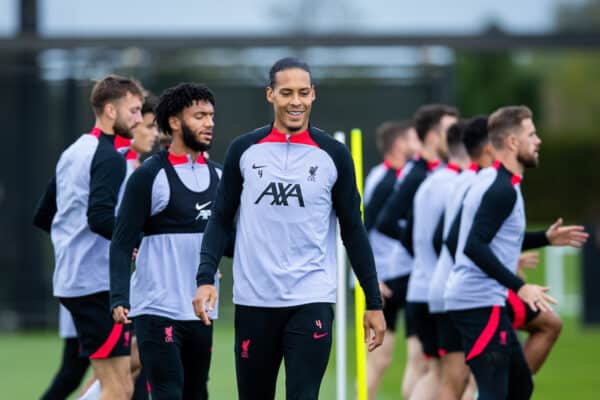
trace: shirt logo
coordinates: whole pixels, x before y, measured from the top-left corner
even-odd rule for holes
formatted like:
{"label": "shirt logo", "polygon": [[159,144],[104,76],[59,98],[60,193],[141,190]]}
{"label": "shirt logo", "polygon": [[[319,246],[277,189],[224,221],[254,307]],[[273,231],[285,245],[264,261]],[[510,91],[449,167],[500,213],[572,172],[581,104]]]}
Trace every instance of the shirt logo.
{"label": "shirt logo", "polygon": [[310,181],[314,182],[316,179],[316,175],[318,168],[318,166],[312,166],[310,167],[309,168],[309,175],[307,179],[309,181]]}
{"label": "shirt logo", "polygon": [[199,220],[200,218],[203,220],[208,220],[211,215],[211,210],[209,209],[204,209],[211,204],[211,201],[208,202],[201,205],[197,204],[196,202],[195,209],[199,212],[195,220]]}
{"label": "shirt logo", "polygon": [[266,196],[270,196],[273,198],[269,205],[289,206],[289,199],[295,197],[299,207],[305,207],[302,191],[300,184],[286,184],[279,182],[270,182],[254,203],[257,204]]}
{"label": "shirt logo", "polygon": [[173,328],[172,326],[168,326],[164,328],[165,334],[165,343],[172,343],[174,342],[173,335]]}
{"label": "shirt logo", "polygon": [[329,334],[326,332],[320,334],[316,332],[313,332],[313,339],[317,340],[325,337]]}
{"label": "shirt logo", "polygon": [[259,165],[257,166],[254,162],[252,165],[252,169],[257,170],[257,175],[258,173],[259,178],[262,178],[263,174],[263,168],[267,167],[267,165]]}
{"label": "shirt logo", "polygon": [[241,344],[241,358],[249,358],[249,347],[251,340],[249,339],[245,339],[247,340],[243,340]]}

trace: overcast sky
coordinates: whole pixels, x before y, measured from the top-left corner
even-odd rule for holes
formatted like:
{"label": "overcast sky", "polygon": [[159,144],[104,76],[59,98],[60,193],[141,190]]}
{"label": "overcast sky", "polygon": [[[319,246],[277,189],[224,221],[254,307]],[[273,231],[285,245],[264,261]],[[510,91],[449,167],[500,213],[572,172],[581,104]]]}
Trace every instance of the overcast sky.
{"label": "overcast sky", "polygon": [[[43,35],[53,36],[70,35],[168,34],[206,33],[211,32],[220,34],[245,32],[270,33],[289,29],[290,25],[316,31],[332,31],[336,30],[378,32],[446,32],[465,33],[476,32],[493,20],[506,29],[517,32],[544,32],[552,27],[556,5],[563,0],[330,0],[161,0],[38,0],[40,4],[40,28]],[[0,0],[0,35],[13,35],[17,28],[17,0]]]}

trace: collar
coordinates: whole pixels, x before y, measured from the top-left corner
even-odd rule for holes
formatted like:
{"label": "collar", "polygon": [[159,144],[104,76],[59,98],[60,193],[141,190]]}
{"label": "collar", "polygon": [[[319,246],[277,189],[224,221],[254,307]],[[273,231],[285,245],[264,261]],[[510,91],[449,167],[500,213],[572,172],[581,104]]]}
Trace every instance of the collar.
{"label": "collar", "polygon": [[417,153],[414,157],[414,159],[418,161],[422,160],[426,163],[428,171],[430,172],[437,168],[441,163],[441,161],[440,160],[434,161],[430,161],[424,158],[421,153]]}
{"label": "collar", "polygon": [[131,144],[131,139],[125,138],[116,134],[112,135],[105,134],[100,128],[95,127],[88,133],[98,139],[103,136],[113,142],[113,147],[117,150],[129,147]]}
{"label": "collar", "polygon": [[[179,155],[181,156],[175,155],[169,151],[168,154],[168,159],[172,166],[191,163],[191,157],[189,154]],[[201,153],[200,153],[196,161],[196,164],[206,164],[206,161]]]}
{"label": "collar", "polygon": [[129,149],[126,154],[125,156],[126,160],[134,160],[138,158],[138,153],[130,149]]}
{"label": "collar", "polygon": [[468,170],[475,172],[478,172],[479,170],[479,165],[477,163],[473,162],[471,162],[468,168]]}
{"label": "collar", "polygon": [[426,160],[427,164],[427,167],[428,171],[432,171],[436,169],[441,163],[442,162],[438,160],[436,161],[430,161]]}
{"label": "collar", "polygon": [[383,163],[384,167],[388,170],[393,169],[396,171],[396,177],[398,177],[401,175],[402,171],[403,168],[401,167],[397,169],[392,168],[391,164],[386,160],[384,160]]}
{"label": "collar", "polygon": [[114,145],[115,149],[118,149],[128,147],[131,145],[131,139],[125,138],[116,134],[114,136],[115,140],[114,141]]}
{"label": "collar", "polygon": [[257,143],[287,143],[302,144],[317,147],[319,147],[316,142],[312,139],[308,130],[299,133],[293,134],[286,134],[279,131],[274,127],[272,127],[271,132]]}
{"label": "collar", "polygon": [[446,169],[448,169],[458,174],[459,172],[460,174],[461,170],[459,166],[453,163],[449,163],[446,165]]}
{"label": "collar", "polygon": [[493,166],[493,168],[497,170],[498,171],[503,170],[507,173],[511,175],[511,182],[513,186],[518,184],[522,181],[523,177],[519,175],[515,174],[510,171],[503,165],[501,161],[497,160],[495,160]]}

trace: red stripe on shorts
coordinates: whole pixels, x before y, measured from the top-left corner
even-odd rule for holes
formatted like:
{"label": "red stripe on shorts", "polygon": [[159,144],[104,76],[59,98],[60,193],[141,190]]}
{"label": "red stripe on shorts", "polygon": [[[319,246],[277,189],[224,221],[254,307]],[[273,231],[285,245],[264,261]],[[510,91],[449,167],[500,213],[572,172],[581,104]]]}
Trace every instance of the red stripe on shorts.
{"label": "red stripe on shorts", "polygon": [[519,329],[525,324],[526,320],[526,310],[524,302],[512,290],[508,290],[508,296],[507,300],[513,311],[513,318],[512,325],[515,330]]}
{"label": "red stripe on shorts", "polygon": [[493,306],[491,314],[486,326],[480,335],[477,339],[473,347],[469,353],[466,358],[467,361],[477,356],[482,353],[493,337],[498,327],[500,318],[500,307],[496,305],[497,306]]}
{"label": "red stripe on shorts", "polygon": [[112,329],[107,339],[97,351],[92,354],[89,358],[92,359],[102,359],[107,358],[115,347],[119,340],[121,336],[123,329],[123,324],[114,324]]}

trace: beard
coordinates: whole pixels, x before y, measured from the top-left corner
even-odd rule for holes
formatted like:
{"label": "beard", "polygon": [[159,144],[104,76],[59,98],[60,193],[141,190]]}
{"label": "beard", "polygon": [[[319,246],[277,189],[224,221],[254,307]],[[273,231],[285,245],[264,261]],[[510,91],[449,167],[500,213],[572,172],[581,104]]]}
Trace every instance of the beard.
{"label": "beard", "polygon": [[539,161],[534,155],[528,156],[524,156],[523,154],[519,153],[517,157],[518,162],[524,166],[526,168],[535,168],[539,165]]}
{"label": "beard", "polygon": [[122,120],[118,114],[113,127],[115,133],[120,136],[128,139],[132,139],[133,135],[131,131],[133,127],[129,128]]}
{"label": "beard", "polygon": [[206,144],[198,141],[195,135],[189,127],[182,120],[182,138],[185,145],[189,148],[196,152],[203,152],[209,150],[212,144]]}

